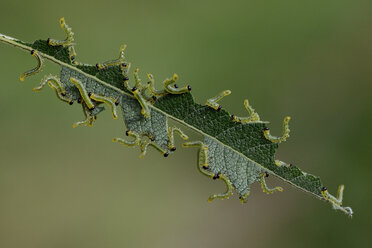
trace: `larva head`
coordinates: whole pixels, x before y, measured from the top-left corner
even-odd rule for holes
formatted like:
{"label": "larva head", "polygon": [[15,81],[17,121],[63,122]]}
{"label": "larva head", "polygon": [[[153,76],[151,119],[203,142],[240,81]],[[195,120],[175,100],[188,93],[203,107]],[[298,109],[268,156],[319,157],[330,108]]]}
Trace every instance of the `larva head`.
{"label": "larva head", "polygon": [[62,28],[63,27],[65,26],[65,20],[63,16],[62,18],[60,18],[59,22]]}
{"label": "larva head", "polygon": [[122,75],[124,76],[125,80],[129,80],[129,75],[128,77],[129,73],[130,65],[132,65],[128,62],[124,62],[120,64],[121,72],[122,70]]}
{"label": "larva head", "polygon": [[284,119],[284,121],[287,125],[291,119],[291,117],[290,116],[286,116]]}

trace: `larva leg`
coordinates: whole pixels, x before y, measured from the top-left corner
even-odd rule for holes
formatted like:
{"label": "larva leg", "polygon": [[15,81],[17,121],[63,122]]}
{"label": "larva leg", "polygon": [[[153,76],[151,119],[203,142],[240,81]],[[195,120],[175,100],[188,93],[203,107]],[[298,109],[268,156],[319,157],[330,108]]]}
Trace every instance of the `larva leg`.
{"label": "larva leg", "polygon": [[162,148],[161,146],[156,143],[152,141],[144,141],[146,142],[142,142],[141,147],[142,152],[139,157],[142,158],[146,155],[148,147],[148,146],[152,146],[157,150],[162,153],[162,154],[164,157],[168,157],[169,153],[166,149]]}
{"label": "larva leg", "polygon": [[59,20],[61,28],[63,29],[66,35],[66,36],[65,40],[59,40],[48,38],[47,43],[51,46],[59,46],[68,47],[69,56],[72,63],[72,64],[76,65],[79,63],[74,61],[76,57],[77,53],[76,55],[75,49],[72,43],[73,43],[74,39],[74,33],[73,33],[71,28],[67,25],[64,18],[62,18]]}
{"label": "larva leg", "polygon": [[219,101],[224,97],[231,94],[231,92],[230,90],[226,90],[222,92],[216,96],[207,100],[206,103],[206,105],[216,110],[220,110],[221,109],[221,105],[217,103]]}
{"label": "larva leg", "polygon": [[221,194],[217,194],[211,195],[208,199],[209,202],[213,201],[213,200],[218,198],[219,199],[227,199],[231,196],[233,192],[233,188],[232,184],[228,178],[222,174],[218,173],[218,174],[213,175],[212,179],[220,179],[225,183],[226,187],[226,192]]}
{"label": "larva leg", "polygon": [[90,125],[88,126],[92,127],[94,122],[96,119],[96,117],[90,114],[89,110],[84,102],[82,105],[84,115],[86,119],[82,121],[77,122],[72,125],[73,128],[75,128],[79,126],[83,126]]}
{"label": "larva leg", "polygon": [[76,86],[80,93],[85,103],[90,110],[94,109],[95,106],[91,100],[89,96],[92,93],[87,93],[87,92],[84,86],[81,82],[81,81],[72,77],[70,77],[70,81]]}
{"label": "larva leg", "polygon": [[37,92],[41,91],[45,85],[46,84],[50,81],[52,81],[55,86],[60,90],[58,91],[62,93],[60,94],[64,96],[66,95],[66,91],[64,85],[63,85],[58,77],[51,75],[47,75],[49,76],[45,76],[41,81],[41,83],[37,88],[36,86],[33,90]]}
{"label": "larva leg", "polygon": [[169,142],[168,146],[171,151],[175,151],[176,149],[175,145],[174,144],[174,134],[175,132],[179,134],[182,139],[187,140],[188,140],[189,137],[182,132],[181,129],[180,129],[176,127],[170,127],[172,128],[168,128],[168,134]]}
{"label": "larva leg", "polygon": [[148,73],[147,76],[149,80],[148,85],[147,87],[149,91],[151,96],[160,97],[165,95],[168,93],[164,90],[156,90],[155,87],[155,83],[153,75]]}
{"label": "larva leg", "polygon": [[126,46],[124,43],[123,46],[122,44],[119,51],[119,55],[118,59],[107,61],[103,63],[97,63],[96,66],[98,70],[107,69],[107,68],[120,65],[124,63],[125,56],[125,52]]}
{"label": "larva leg", "polygon": [[279,160],[275,160],[275,164],[279,167],[283,167],[282,166],[287,167],[291,167],[294,165],[292,164],[288,164],[284,162]]}
{"label": "larva leg", "polygon": [[134,138],[134,140],[132,141],[128,141],[121,138],[113,138],[112,140],[113,142],[117,142],[123,145],[131,147],[138,146],[140,146],[140,135],[138,133],[131,131],[126,131],[126,136],[128,136]]}
{"label": "larva leg", "polygon": [[113,99],[110,97],[108,97],[97,95],[93,93],[90,96],[90,98],[98,102],[102,102],[105,103],[110,106],[113,118],[116,119],[118,118],[117,113],[117,105],[120,103],[117,100]]}
{"label": "larva leg", "polygon": [[286,140],[289,136],[290,131],[289,126],[289,124],[288,124],[291,118],[288,116],[284,118],[283,123],[283,133],[281,137],[272,136],[270,133],[270,131],[268,127],[264,128],[264,135],[266,139],[274,143],[280,143],[286,141]]}
{"label": "larva leg", "polygon": [[176,74],[174,74],[172,78],[173,79],[168,79],[164,80],[163,85],[166,92],[172,94],[181,94],[186,93],[191,91],[191,87],[190,85],[179,88],[175,83],[178,79],[178,75]]}
{"label": "larva leg", "polygon": [[247,123],[253,122],[257,122],[260,121],[260,117],[259,117],[258,113],[256,113],[252,106],[249,105],[249,101],[247,99],[245,100],[244,101],[244,105],[246,109],[248,112],[249,116],[247,117],[238,117],[234,115],[231,116],[232,120],[236,122]]}
{"label": "larva leg", "polygon": [[278,187],[272,188],[272,189],[267,186],[265,179],[265,177],[267,177],[270,175],[266,172],[264,173],[262,173],[260,181],[261,185],[261,187],[263,191],[264,192],[268,194],[271,194],[275,192],[276,191],[282,192],[283,190],[283,188],[282,187]]}
{"label": "larva leg", "polygon": [[32,50],[31,53],[31,55],[35,57],[37,61],[37,66],[34,68],[30,70],[23,73],[20,77],[20,81],[22,81],[23,82],[26,77],[34,75],[41,71],[43,66],[43,59],[38,53],[36,50]]}
{"label": "larva leg", "polygon": [[57,97],[61,100],[67,102],[71,105],[73,104],[73,100],[66,97],[66,92],[61,91],[60,86],[55,83],[55,81],[51,80],[50,81],[49,79],[48,84],[51,88],[55,90]]}
{"label": "larva leg", "polygon": [[337,198],[330,194],[328,192],[327,188],[325,187],[322,188],[321,193],[325,199],[331,202],[332,206],[334,209],[343,211],[351,217],[352,217],[353,212],[351,208],[349,207],[342,207],[341,204],[342,206],[343,197],[344,185],[340,185],[338,188],[337,194]]}

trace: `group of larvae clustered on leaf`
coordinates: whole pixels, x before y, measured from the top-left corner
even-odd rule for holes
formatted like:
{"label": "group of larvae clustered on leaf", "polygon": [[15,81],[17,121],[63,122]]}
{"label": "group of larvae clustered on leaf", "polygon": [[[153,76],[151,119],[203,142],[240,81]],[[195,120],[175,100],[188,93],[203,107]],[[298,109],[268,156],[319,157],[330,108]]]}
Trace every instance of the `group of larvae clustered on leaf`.
{"label": "group of larvae clustered on leaf", "polygon": [[[147,74],[149,80],[147,85],[142,84],[138,74],[138,68],[134,70],[134,87],[130,86],[128,72],[131,64],[125,61],[125,51],[126,45],[121,45],[119,53],[119,58],[114,60],[96,64],[97,70],[104,70],[113,66],[120,66],[124,79],[123,84],[126,90],[132,94],[141,106],[141,114],[147,119],[150,115],[151,108],[149,106],[159,98],[168,94],[182,94],[192,91],[190,86],[179,87],[176,83],[178,77],[175,73],[172,78],[164,80],[162,90],[155,89],[155,83],[152,74]],[[87,91],[82,83],[77,78],[69,77],[70,81],[79,91],[81,97],[76,101],[82,104],[84,114],[86,119],[73,124],[73,127],[89,125],[91,128],[97,116],[91,114],[98,102],[107,104],[110,108],[114,119],[118,119],[117,107],[120,103],[118,99],[115,99]],[[153,147],[162,153],[164,157],[168,156],[170,151],[175,151],[174,138],[175,133],[179,134],[182,139],[187,140],[188,136],[177,127],[172,127],[168,128],[168,151],[153,141],[155,137],[148,136],[147,139],[143,137],[138,133],[130,130],[126,131],[126,135],[134,139],[130,141],[120,138],[114,138],[113,141],[128,146],[140,146],[141,152],[140,159],[144,156],[149,146]],[[182,147],[194,147],[198,148],[198,168],[201,173],[213,179],[221,179],[226,185],[227,191],[222,194],[216,194],[212,195],[207,199],[210,201],[217,198],[224,199],[232,195],[233,185],[226,176],[220,173],[215,174],[209,170],[208,155],[208,146],[201,141],[182,143]],[[74,34],[63,18],[60,18],[60,25],[66,34],[66,40],[57,40],[48,38],[47,42],[49,46],[58,46],[67,47],[69,55],[72,65],[76,66],[80,64],[76,60],[76,53],[74,47]],[[48,75],[42,79],[41,84],[33,90],[40,91],[47,84],[55,91],[58,98],[72,105],[75,101],[67,97],[68,93],[58,77],[52,75]],[[290,117],[286,116],[283,122],[283,131],[282,136],[278,137],[271,135],[268,127],[262,130],[265,138],[274,143],[280,143],[285,141],[289,136],[289,125]],[[231,115],[232,122],[251,123],[260,122],[260,117],[250,105],[248,100],[244,100],[244,105],[248,113],[248,117],[239,117]],[[328,193],[327,189],[324,186],[321,191],[322,197],[332,203],[334,209],[340,209],[342,202],[344,186],[342,184],[338,189],[337,198]],[[35,57],[38,63],[36,67],[24,73],[19,77],[22,82],[27,77],[35,74],[41,71],[43,66],[43,59],[39,54],[37,50],[32,50],[31,55]],[[221,106],[218,102],[224,97],[231,94],[231,90],[225,90],[218,95],[206,101],[206,105],[217,111],[221,110]],[[264,192],[268,194],[284,190],[280,187],[270,188],[266,186],[265,177],[268,177],[269,173],[265,172],[261,174],[260,181],[261,186]],[[275,161],[276,166],[292,166],[276,159]],[[351,208],[345,207],[351,217],[352,213]],[[241,196],[241,201],[246,202],[246,196]]]}

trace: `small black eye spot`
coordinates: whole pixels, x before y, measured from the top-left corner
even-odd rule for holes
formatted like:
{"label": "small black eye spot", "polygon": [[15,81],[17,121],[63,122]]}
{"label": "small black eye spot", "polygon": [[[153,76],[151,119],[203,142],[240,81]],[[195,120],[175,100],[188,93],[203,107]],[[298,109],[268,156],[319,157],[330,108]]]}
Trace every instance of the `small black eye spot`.
{"label": "small black eye spot", "polygon": [[137,89],[138,88],[134,87],[132,88],[132,92],[136,91]]}
{"label": "small black eye spot", "polygon": [[49,46],[50,40],[50,38],[47,39],[47,43]]}
{"label": "small black eye spot", "polygon": [[178,85],[176,84],[174,84],[174,88],[178,88]]}
{"label": "small black eye spot", "polygon": [[77,101],[79,104],[83,101],[79,98]]}
{"label": "small black eye spot", "polygon": [[93,107],[89,109],[91,111],[95,109],[95,106],[93,106]]}
{"label": "small black eye spot", "polygon": [[115,105],[118,106],[120,102],[119,103],[119,99],[118,98],[115,102]]}
{"label": "small black eye spot", "polygon": [[69,105],[73,105],[74,101],[72,100],[70,100],[69,103]]}
{"label": "small black eye spot", "polygon": [[66,93],[64,92],[61,93],[62,96],[66,96]]}
{"label": "small black eye spot", "polygon": [[269,173],[267,172],[265,172],[265,177],[269,177]]}
{"label": "small black eye spot", "polygon": [[189,84],[187,87],[188,91],[191,91],[191,86]]}
{"label": "small black eye spot", "polygon": [[217,111],[220,111],[222,107],[220,106],[222,105],[219,105]]}
{"label": "small black eye spot", "polygon": [[165,157],[168,157],[169,153],[168,150],[166,153],[165,152],[163,156]]}
{"label": "small black eye spot", "polygon": [[157,97],[156,96],[152,96],[152,98],[155,102],[157,99]]}
{"label": "small black eye spot", "polygon": [[92,94],[92,92],[89,92],[88,95],[90,98]]}
{"label": "small black eye spot", "polygon": [[124,81],[128,81],[130,79],[128,77],[124,77]]}
{"label": "small black eye spot", "polygon": [[176,147],[173,147],[169,149],[172,151],[176,151]]}
{"label": "small black eye spot", "polygon": [[30,54],[31,53],[32,56],[35,52],[35,50],[31,50]]}
{"label": "small black eye spot", "polygon": [[70,59],[73,60],[75,59],[75,56],[71,56]]}
{"label": "small black eye spot", "polygon": [[267,127],[263,128],[263,131],[268,131],[269,129],[270,128]]}
{"label": "small black eye spot", "polygon": [[206,165],[202,166],[203,169],[207,170],[208,168],[208,166],[204,166]]}
{"label": "small black eye spot", "polygon": [[322,187],[322,189],[321,189],[323,192],[328,190],[327,189],[326,187]]}
{"label": "small black eye spot", "polygon": [[231,115],[231,119],[234,120],[235,119],[235,115]]}
{"label": "small black eye spot", "polygon": [[123,66],[121,67],[125,67],[123,68],[127,67],[127,64],[125,63],[120,64]]}
{"label": "small black eye spot", "polygon": [[96,67],[99,71],[99,64],[97,62]]}
{"label": "small black eye spot", "polygon": [[125,134],[127,135],[125,136],[129,136],[129,130],[127,130]]}
{"label": "small black eye spot", "polygon": [[289,167],[293,167],[294,166],[291,162],[291,164],[289,164]]}

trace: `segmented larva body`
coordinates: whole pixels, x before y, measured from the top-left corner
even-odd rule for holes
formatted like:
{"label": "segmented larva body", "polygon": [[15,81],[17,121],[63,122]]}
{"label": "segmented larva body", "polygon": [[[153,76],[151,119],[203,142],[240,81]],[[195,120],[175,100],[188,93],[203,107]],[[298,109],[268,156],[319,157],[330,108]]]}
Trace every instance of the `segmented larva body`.
{"label": "segmented larva body", "polygon": [[236,122],[247,123],[254,122],[258,122],[260,121],[260,117],[259,117],[258,113],[256,113],[252,106],[249,105],[249,102],[247,98],[245,101],[244,99],[244,105],[246,109],[248,112],[249,116],[247,117],[238,117],[234,115],[231,116],[232,120]]}
{"label": "segmented larva body", "polygon": [[118,118],[117,111],[117,106],[119,103],[119,101],[114,99],[110,97],[101,96],[93,93],[90,96],[90,98],[98,102],[102,102],[105,103],[110,106],[113,118],[116,119]]}
{"label": "segmented larva body", "polygon": [[110,60],[103,63],[97,63],[96,66],[98,70],[101,70],[106,69],[113,66],[117,66],[122,64],[125,63],[125,54],[126,44],[122,44],[119,51],[119,55],[118,59]]}
{"label": "segmented larva body", "polygon": [[70,81],[76,86],[80,93],[85,103],[89,109],[90,110],[94,109],[95,106],[92,101],[91,102],[90,95],[93,93],[88,93],[86,90],[86,89],[83,84],[82,84],[80,80],[76,79],[77,78],[70,77]]}
{"label": "segmented larva body", "polygon": [[264,135],[267,140],[269,140],[274,143],[280,143],[286,141],[286,140],[289,136],[290,131],[289,126],[289,122],[291,118],[288,116],[284,118],[283,123],[283,132],[282,136],[278,137],[274,136],[271,135],[270,132],[269,128],[266,127],[264,130]]}
{"label": "segmented larva body", "polygon": [[20,81],[22,81],[23,82],[25,78],[36,74],[40,72],[42,69],[44,64],[43,59],[36,50],[33,50],[30,52],[32,56],[36,58],[37,62],[37,66],[34,68],[30,70],[23,73],[20,77]]}
{"label": "segmented larva body", "polygon": [[49,38],[48,40],[48,44],[52,46],[64,46],[62,47],[69,46],[74,40],[74,33],[73,33],[71,28],[67,25],[64,18],[61,18],[59,22],[61,27],[64,31],[66,35],[66,39],[64,40],[58,40]]}
{"label": "segmented larva body", "polygon": [[264,192],[268,194],[271,194],[277,191],[282,192],[283,190],[283,188],[281,187],[269,188],[266,183],[265,178],[266,177],[270,176],[269,175],[266,171],[265,173],[262,173],[260,179],[261,187],[263,191]]}
{"label": "segmented larva body", "polygon": [[211,98],[206,101],[206,105],[216,110],[220,110],[221,109],[221,105],[217,103],[219,101],[226,96],[230,95],[231,93],[231,91],[230,90],[226,90],[222,92],[214,97]]}

